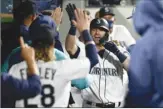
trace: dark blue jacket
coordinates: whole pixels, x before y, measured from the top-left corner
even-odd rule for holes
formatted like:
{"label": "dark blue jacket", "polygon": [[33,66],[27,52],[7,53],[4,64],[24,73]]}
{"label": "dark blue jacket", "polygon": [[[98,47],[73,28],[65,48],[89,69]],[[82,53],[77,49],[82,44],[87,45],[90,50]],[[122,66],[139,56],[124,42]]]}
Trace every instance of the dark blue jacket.
{"label": "dark blue jacket", "polygon": [[[23,36],[25,42],[28,43],[26,42],[30,41],[28,29],[30,28],[28,27],[27,26],[14,23],[13,23],[11,27],[2,31],[2,44],[3,42],[1,49],[2,49],[1,52],[2,50],[1,60],[2,58],[1,63],[3,64],[9,54],[10,53],[11,53],[13,49],[14,49],[20,45],[19,42],[18,38],[21,36]],[[59,50],[63,52],[62,43],[60,41],[59,32],[57,32],[57,34],[55,38],[55,48],[57,48]],[[42,16],[41,14],[40,16]]]}
{"label": "dark blue jacket", "polygon": [[163,107],[163,4],[162,0],[140,0],[140,1],[136,8],[133,18],[134,25],[136,30],[142,37],[137,43],[134,48],[131,54],[131,60],[129,68],[129,74],[128,72],[129,78],[129,93],[127,99],[127,103],[128,107],[155,107],[155,108],[159,107]]}
{"label": "dark blue jacket", "polygon": [[20,80],[13,77],[5,73],[4,72],[1,76],[1,107],[6,108],[10,108],[15,107],[15,102],[16,100],[25,99],[29,98],[34,97],[41,92],[41,85],[39,77],[35,75],[31,76],[28,76],[27,80]]}

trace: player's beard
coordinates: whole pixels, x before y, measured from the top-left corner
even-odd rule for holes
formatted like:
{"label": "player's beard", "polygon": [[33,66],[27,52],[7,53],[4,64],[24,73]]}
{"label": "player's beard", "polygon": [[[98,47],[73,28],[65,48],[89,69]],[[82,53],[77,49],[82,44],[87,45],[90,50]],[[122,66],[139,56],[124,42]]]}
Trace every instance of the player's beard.
{"label": "player's beard", "polygon": [[94,41],[96,45],[100,45],[100,42],[99,42],[101,38],[93,38]]}
{"label": "player's beard", "polygon": [[93,37],[93,39],[96,45],[100,45],[100,39],[102,38],[99,34],[95,34]]}
{"label": "player's beard", "polygon": [[102,38],[93,38],[94,41],[96,45],[96,48],[99,50],[97,51],[104,49],[103,45],[100,43],[100,39]]}

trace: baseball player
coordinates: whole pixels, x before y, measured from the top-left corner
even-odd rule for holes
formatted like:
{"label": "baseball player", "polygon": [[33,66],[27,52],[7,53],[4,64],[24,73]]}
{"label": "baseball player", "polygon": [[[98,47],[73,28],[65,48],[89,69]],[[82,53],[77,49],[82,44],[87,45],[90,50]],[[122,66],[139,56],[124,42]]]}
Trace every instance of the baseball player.
{"label": "baseball player", "polygon": [[114,41],[119,44],[124,48],[128,50],[130,52],[135,44],[136,43],[134,38],[131,35],[125,26],[121,25],[116,25],[114,24],[115,20],[115,15],[111,7],[102,7],[99,11],[99,17],[102,18],[106,19],[108,21],[110,33],[109,37],[109,41]]}
{"label": "baseball player", "polygon": [[[19,46],[18,48],[14,49],[9,55],[5,61],[6,62],[2,65],[1,70],[3,72],[8,72],[8,71],[11,67],[11,66],[20,62],[23,61],[23,60],[20,55],[20,51],[21,53],[20,48]],[[44,22],[52,27],[56,27],[56,24],[55,24],[53,19],[51,17],[47,16],[40,15],[39,18],[40,16],[40,20],[38,21],[43,22]],[[62,60],[67,58],[66,55],[59,50],[55,48],[54,49],[54,55],[56,56],[56,60]],[[57,33],[58,35],[58,32]],[[56,42],[56,39],[55,40]]]}
{"label": "baseball player", "polygon": [[[83,107],[119,107],[122,103],[125,97],[127,88],[128,81],[127,74],[126,72],[123,72],[123,68],[128,69],[128,67],[129,57],[125,56],[117,47],[113,42],[106,42],[108,39],[109,33],[108,26],[108,22],[104,19],[95,19],[91,21],[90,28],[90,32],[94,41],[96,45],[96,48],[98,52],[99,63],[94,67],[93,68],[87,77],[90,84],[88,88],[82,90],[82,96],[84,100],[83,105]],[[80,56],[80,52],[82,55],[82,49],[78,46],[75,43],[75,33],[74,28],[73,30],[71,26],[69,33],[69,34],[66,39],[66,43],[68,43],[71,48],[67,48],[68,53],[72,56],[76,57]],[[83,78],[83,82],[78,82],[80,81],[76,80],[76,83],[81,84],[86,82]],[[70,42],[69,44],[67,40],[71,40]]]}
{"label": "baseball player", "polygon": [[[4,108],[11,108],[15,107],[15,101],[18,100],[22,99],[35,97],[35,96],[41,92],[41,83],[39,77],[38,75],[37,77],[38,70],[37,65],[34,58],[35,56],[35,54],[34,49],[25,44],[23,39],[21,36],[20,40],[21,48],[21,52],[22,56],[25,60],[27,63],[28,67],[27,80],[19,79],[15,78],[10,75],[6,74],[2,74],[1,77],[1,107]],[[13,73],[15,73],[14,71]]]}
{"label": "baseball player", "polygon": [[[52,26],[46,23],[48,21],[42,21],[47,19],[42,19],[40,23],[40,21],[41,17],[38,17],[31,25],[29,29],[29,33],[32,40],[32,45],[34,48],[36,53],[35,58],[36,59],[39,70],[39,75],[41,80],[42,86],[42,93],[34,98],[30,99],[24,99],[16,102],[16,107],[67,107],[70,93],[71,85],[71,80],[85,77],[92,67],[98,63],[98,59],[95,46],[91,37],[88,31],[89,25],[90,23],[86,15],[87,14],[84,14],[82,10],[78,9],[75,12],[76,20],[77,21],[73,20],[74,25],[76,26],[83,37],[86,45],[86,54],[88,58],[70,60],[56,61],[55,62],[55,57],[53,54],[54,41],[53,38],[54,38],[56,34],[56,30],[55,26]],[[18,78],[22,78],[26,79],[26,76],[27,66],[25,62],[21,62],[12,66],[9,72],[13,76]],[[91,53],[95,54],[96,55],[91,55]],[[11,73],[13,72],[18,72],[16,73]],[[75,66],[78,65],[79,63],[79,66]]]}

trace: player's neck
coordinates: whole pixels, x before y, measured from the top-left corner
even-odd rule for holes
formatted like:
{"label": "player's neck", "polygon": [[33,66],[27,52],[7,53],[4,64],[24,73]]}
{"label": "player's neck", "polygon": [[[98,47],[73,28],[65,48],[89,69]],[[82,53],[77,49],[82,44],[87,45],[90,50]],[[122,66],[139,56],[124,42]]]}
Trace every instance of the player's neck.
{"label": "player's neck", "polygon": [[29,27],[30,26],[32,22],[28,20],[24,20],[24,22],[23,22],[25,26]]}
{"label": "player's neck", "polygon": [[97,52],[98,51],[102,51],[100,50],[106,49],[104,47],[100,45],[96,45]]}

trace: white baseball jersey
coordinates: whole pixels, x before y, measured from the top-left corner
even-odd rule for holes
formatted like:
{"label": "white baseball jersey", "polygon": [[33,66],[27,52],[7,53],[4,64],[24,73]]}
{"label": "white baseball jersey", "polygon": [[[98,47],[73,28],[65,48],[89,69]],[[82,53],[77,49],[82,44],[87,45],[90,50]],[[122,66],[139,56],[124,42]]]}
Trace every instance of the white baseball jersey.
{"label": "white baseball jersey", "polygon": [[[42,86],[42,93],[33,98],[29,99],[25,99],[17,101],[16,102],[16,107],[67,107],[68,105],[69,98],[71,87],[71,80],[81,78],[87,77],[86,76],[90,69],[90,62],[87,57],[82,59],[78,59],[58,61],[52,61],[44,63],[43,61],[38,61],[37,63],[39,70],[39,75],[41,80]],[[13,76],[17,78],[24,79],[28,78],[27,77],[26,72],[27,74],[27,66],[25,61],[14,65],[13,65],[9,71],[9,73]]]}
{"label": "white baseball jersey", "polygon": [[126,95],[127,88],[128,82],[128,78],[127,73],[122,70],[124,70],[122,65],[116,56],[112,53],[106,50],[105,50],[103,58],[102,59],[99,55],[99,63],[93,68],[92,69],[88,76],[89,79],[88,79],[90,83],[91,83],[89,88],[84,89],[82,92],[82,96],[84,100],[90,101],[95,103],[99,103],[118,102],[122,102],[124,99]]}
{"label": "white baseball jersey", "polygon": [[[117,57],[112,53],[106,50],[104,54],[104,58],[103,59],[99,56],[98,55],[99,61],[99,62],[91,71],[87,77],[89,81],[89,83],[91,83],[90,87],[83,90],[82,91],[82,98],[85,100],[97,103],[101,103],[116,102],[120,102],[124,101],[126,94],[128,90],[128,75],[126,71],[126,70],[123,69],[122,65]],[[82,42],[78,41],[77,40],[77,44],[80,48],[81,49],[78,57],[79,58],[85,57],[84,45]],[[130,56],[129,52],[124,48],[119,45],[117,45],[118,49],[128,57]]]}
{"label": "white baseball jersey", "polygon": [[135,44],[137,42],[135,40],[125,26],[121,25],[113,25],[113,31],[109,36],[109,41],[115,40],[113,41],[118,41],[122,47],[127,48],[131,45]]}
{"label": "white baseball jersey", "polygon": [[[122,65],[117,57],[112,53],[106,50],[105,51],[103,60],[100,56],[98,56],[99,60],[99,62],[91,71],[87,77],[89,81],[89,83],[91,83],[90,87],[83,90],[82,91],[82,98],[85,100],[97,103],[101,103],[116,102],[120,102],[124,101],[126,94],[128,90],[128,76],[126,71],[124,70]],[[85,55],[84,48],[82,42],[78,42],[78,44],[77,45],[81,48],[80,53],[78,57],[79,58],[83,57]],[[117,45],[117,46],[121,52],[128,56],[130,55],[125,48],[122,47]]]}

